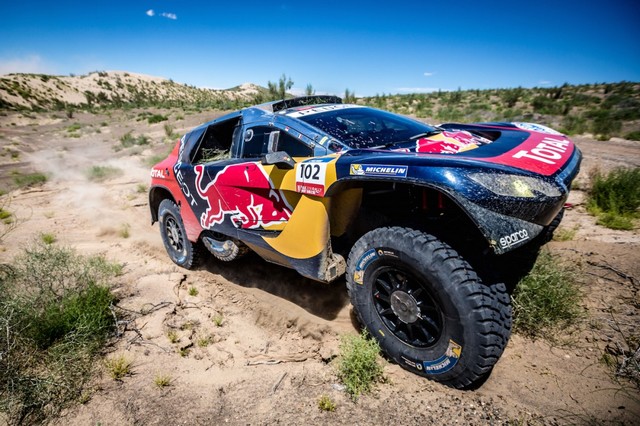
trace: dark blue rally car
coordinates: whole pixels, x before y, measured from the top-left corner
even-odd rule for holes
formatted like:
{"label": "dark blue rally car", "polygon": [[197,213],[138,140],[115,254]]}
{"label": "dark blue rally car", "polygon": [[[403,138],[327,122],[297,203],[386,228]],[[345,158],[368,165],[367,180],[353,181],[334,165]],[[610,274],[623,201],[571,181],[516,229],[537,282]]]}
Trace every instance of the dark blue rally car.
{"label": "dark blue rally car", "polygon": [[578,172],[582,154],[567,137],[547,127],[529,123],[443,124],[435,127],[400,115],[359,105],[343,104],[338,97],[314,96],[272,102],[234,112],[197,127],[182,137],[168,157],[153,167],[149,198],[152,221],[160,223],[160,232],[169,256],[177,265],[192,269],[208,254],[222,261],[230,261],[251,250],[267,261],[289,267],[314,280],[330,282],[344,275],[356,315],[388,356],[408,370],[455,387],[470,387],[487,375],[502,354],[511,330],[511,306],[506,284],[509,268],[545,243],[561,219],[570,184]]}

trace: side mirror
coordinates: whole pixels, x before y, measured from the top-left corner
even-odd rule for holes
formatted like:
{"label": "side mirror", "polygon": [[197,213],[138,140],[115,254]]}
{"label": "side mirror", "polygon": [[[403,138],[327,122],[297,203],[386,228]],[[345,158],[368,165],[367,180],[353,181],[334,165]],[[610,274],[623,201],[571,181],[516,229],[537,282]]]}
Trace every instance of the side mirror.
{"label": "side mirror", "polygon": [[263,156],[261,160],[261,164],[266,165],[274,165],[278,168],[288,170],[295,168],[295,162],[286,152],[282,151],[278,151],[269,153]]}

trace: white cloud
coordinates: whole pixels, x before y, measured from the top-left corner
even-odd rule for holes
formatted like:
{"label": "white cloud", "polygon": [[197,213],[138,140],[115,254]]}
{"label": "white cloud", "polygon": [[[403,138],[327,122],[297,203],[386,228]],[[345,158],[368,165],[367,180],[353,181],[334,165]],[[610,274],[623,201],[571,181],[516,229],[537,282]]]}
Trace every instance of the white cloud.
{"label": "white cloud", "polygon": [[168,13],[164,12],[160,15],[168,19],[175,20],[177,20],[177,15],[173,13]]}
{"label": "white cloud", "polygon": [[415,87],[403,87],[401,88],[396,88],[395,91],[399,93],[428,93],[435,92],[441,89],[437,88],[433,88]]}
{"label": "white cloud", "polygon": [[146,11],[146,15],[152,17],[155,15],[155,11],[152,9],[150,9]]}
{"label": "white cloud", "polygon": [[424,72],[424,76],[429,77],[434,75],[436,73],[432,72]]}
{"label": "white cloud", "polygon": [[538,82],[538,84],[541,86],[548,86],[552,85],[552,82],[550,81],[543,80]]}
{"label": "white cloud", "polygon": [[25,73],[48,74],[54,74],[54,70],[47,64],[43,60],[39,55],[29,55],[22,58],[12,58],[10,59],[0,58],[0,75],[12,73]]}

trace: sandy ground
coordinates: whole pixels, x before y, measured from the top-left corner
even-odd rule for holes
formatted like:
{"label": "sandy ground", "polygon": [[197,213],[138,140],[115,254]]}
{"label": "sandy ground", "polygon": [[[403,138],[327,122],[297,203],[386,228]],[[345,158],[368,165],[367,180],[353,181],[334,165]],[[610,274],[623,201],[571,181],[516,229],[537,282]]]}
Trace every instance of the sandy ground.
{"label": "sandy ground", "polygon": [[[7,261],[42,232],[56,234],[59,244],[69,245],[86,254],[101,254],[126,266],[115,290],[127,322],[121,325],[123,335],[109,347],[105,356],[124,355],[133,361],[133,375],[115,382],[99,367],[90,401],[65,413],[58,424],[350,424],[630,424],[640,424],[640,396],[637,389],[600,361],[604,353],[628,348],[628,340],[640,330],[640,236],[637,230],[624,232],[603,229],[584,211],[582,191],[573,192],[570,201],[575,206],[568,210],[560,230],[576,231],[571,241],[549,243],[549,250],[579,268],[579,284],[584,293],[585,318],[578,328],[557,336],[555,344],[542,340],[531,341],[515,334],[487,381],[476,391],[457,391],[415,376],[393,364],[385,363],[386,382],[378,385],[374,393],[351,402],[336,378],[333,363],[341,334],[358,332],[343,280],[327,285],[316,283],[251,255],[228,265],[210,261],[201,270],[187,271],[176,267],[165,253],[156,224],[151,227],[146,192],[149,180],[148,158],[167,151],[173,142],[165,141],[164,123],[152,124],[136,120],[138,111],[113,112],[107,115],[79,114],[70,119],[48,113],[24,115],[9,113],[0,118],[0,184],[11,179],[13,170],[46,172],[51,179],[39,188],[14,191],[2,197],[6,209],[15,213],[19,225],[2,240],[0,261]],[[618,140],[602,142],[579,138],[575,139],[585,156],[578,186],[584,186],[588,172],[594,168],[609,169],[618,165],[640,166],[640,144]],[[216,116],[215,112],[187,115],[174,110],[168,122],[180,132]],[[121,136],[129,131],[151,137],[152,145],[115,150]],[[110,165],[120,170],[115,177],[100,183],[89,182],[87,172],[94,165]],[[319,411],[318,398],[327,394],[338,406],[335,412]],[[170,386],[161,389],[153,383],[160,376],[170,377]],[[70,133],[67,128],[77,122],[81,129]],[[173,344],[169,338],[172,333],[178,340]]]}

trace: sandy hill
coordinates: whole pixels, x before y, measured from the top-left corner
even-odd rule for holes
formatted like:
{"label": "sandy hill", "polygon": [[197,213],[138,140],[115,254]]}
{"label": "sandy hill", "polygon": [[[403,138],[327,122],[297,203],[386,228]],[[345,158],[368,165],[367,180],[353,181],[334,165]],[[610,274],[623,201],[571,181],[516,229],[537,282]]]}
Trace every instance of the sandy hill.
{"label": "sandy hill", "polygon": [[95,72],[80,76],[55,76],[40,74],[12,74],[0,76],[0,109],[62,110],[71,107],[78,107],[110,105],[115,106],[132,105],[136,106],[153,105],[179,106],[184,104],[197,105],[212,105],[253,101],[267,90],[250,82],[225,90],[205,89],[178,83],[164,78],[121,71],[109,71],[107,72]]}

